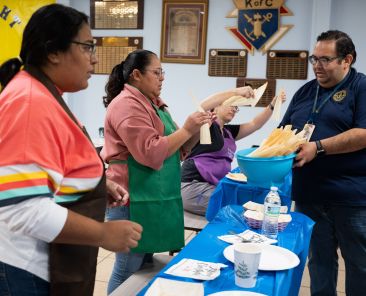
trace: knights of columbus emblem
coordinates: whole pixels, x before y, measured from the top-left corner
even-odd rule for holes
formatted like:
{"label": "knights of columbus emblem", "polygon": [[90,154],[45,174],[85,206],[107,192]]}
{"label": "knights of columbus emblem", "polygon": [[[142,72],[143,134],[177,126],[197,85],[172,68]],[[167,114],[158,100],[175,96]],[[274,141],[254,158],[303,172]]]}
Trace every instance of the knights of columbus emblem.
{"label": "knights of columbus emblem", "polygon": [[254,48],[265,53],[294,25],[288,25],[280,26],[280,17],[284,15],[293,15],[291,11],[283,5],[284,0],[233,0],[236,7],[236,9],[229,13],[228,18],[237,18],[238,20],[237,27],[229,27],[227,28],[248,50],[252,55],[254,52]]}

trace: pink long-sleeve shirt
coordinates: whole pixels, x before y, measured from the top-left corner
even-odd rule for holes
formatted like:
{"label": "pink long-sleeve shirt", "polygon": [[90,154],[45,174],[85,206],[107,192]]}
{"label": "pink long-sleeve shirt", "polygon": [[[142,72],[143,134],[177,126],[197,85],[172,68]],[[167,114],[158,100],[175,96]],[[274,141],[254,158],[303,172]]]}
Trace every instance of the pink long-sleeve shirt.
{"label": "pink long-sleeve shirt", "polygon": [[[101,156],[106,163],[113,159],[122,160],[126,160],[130,153],[136,161],[143,165],[151,168],[157,170],[161,168],[165,159],[168,157],[168,141],[164,134],[164,126],[151,103],[139,90],[130,85],[125,84],[123,91],[112,101],[108,107],[105,122],[105,144],[101,152]],[[107,177],[128,189],[128,168],[126,164],[115,164],[109,166],[107,170]],[[166,104],[159,98],[152,102],[160,108],[166,107]]]}

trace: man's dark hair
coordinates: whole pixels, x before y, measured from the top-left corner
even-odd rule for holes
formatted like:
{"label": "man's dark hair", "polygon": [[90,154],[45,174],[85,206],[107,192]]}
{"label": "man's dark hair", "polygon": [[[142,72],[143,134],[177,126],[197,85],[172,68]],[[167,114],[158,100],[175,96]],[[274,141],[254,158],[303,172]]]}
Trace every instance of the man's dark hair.
{"label": "man's dark hair", "polygon": [[353,56],[353,60],[351,64],[351,65],[355,63],[357,54],[355,48],[354,44],[352,40],[349,36],[349,35],[341,31],[335,30],[330,30],[320,34],[317,38],[317,41],[331,41],[335,40],[337,57],[338,56],[339,57],[345,58],[349,53]]}

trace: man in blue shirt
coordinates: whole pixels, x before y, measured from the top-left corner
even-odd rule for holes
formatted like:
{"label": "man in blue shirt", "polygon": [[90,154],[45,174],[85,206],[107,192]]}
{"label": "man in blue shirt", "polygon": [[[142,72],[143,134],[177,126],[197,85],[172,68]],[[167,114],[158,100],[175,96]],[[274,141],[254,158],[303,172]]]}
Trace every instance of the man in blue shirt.
{"label": "man in blue shirt", "polygon": [[292,124],[293,128],[300,130],[306,128],[313,131],[309,141],[302,146],[297,155],[293,171],[292,197],[296,202],[296,210],[312,218],[316,223],[313,230],[309,254],[309,269],[311,280],[311,295],[336,295],[336,289],[338,270],[338,259],[337,252],[338,246],[345,261],[346,275],[346,295],[365,295],[366,287],[366,97],[366,76],[352,68],[356,60],[356,50],[351,38],[345,33],[334,30],[321,33],[318,37],[313,53],[308,59],[312,65],[316,79],[308,82],[296,92],[280,125]]}

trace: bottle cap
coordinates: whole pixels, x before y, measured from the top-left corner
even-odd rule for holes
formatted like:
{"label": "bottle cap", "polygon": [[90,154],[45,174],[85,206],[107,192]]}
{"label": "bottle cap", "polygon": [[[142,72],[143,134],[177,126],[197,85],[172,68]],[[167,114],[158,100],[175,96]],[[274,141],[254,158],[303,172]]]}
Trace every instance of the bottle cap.
{"label": "bottle cap", "polygon": [[278,191],[278,187],[275,186],[271,186],[270,189],[272,191]]}

